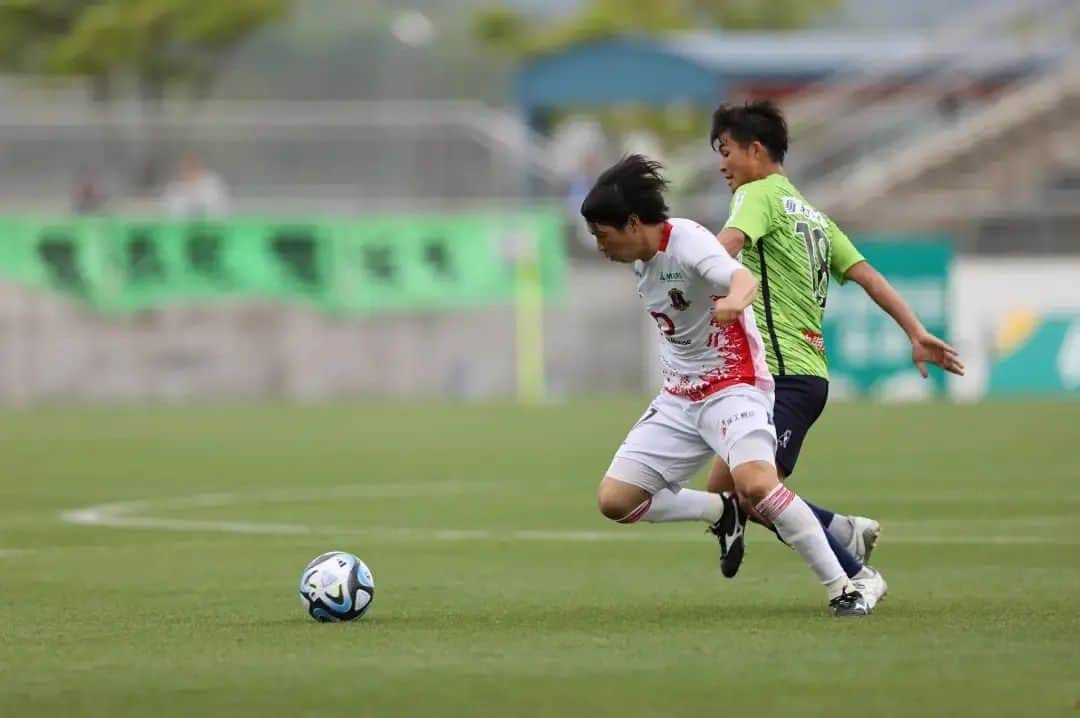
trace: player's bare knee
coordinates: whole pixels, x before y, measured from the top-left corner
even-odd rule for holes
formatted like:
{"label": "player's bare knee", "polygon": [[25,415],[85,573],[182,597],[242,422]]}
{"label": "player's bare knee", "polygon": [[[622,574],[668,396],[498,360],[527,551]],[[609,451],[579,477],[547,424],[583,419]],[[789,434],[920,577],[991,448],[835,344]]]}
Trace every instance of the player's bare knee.
{"label": "player's bare knee", "polygon": [[766,498],[776,487],[779,483],[775,466],[765,461],[753,461],[744,463],[736,467],[733,473],[736,488],[740,495],[754,505],[756,505]]}
{"label": "player's bare knee", "polygon": [[599,510],[605,517],[614,521],[618,521],[630,515],[644,502],[650,498],[649,493],[639,487],[624,482],[609,476],[604,478],[598,489],[597,496],[597,502]]}

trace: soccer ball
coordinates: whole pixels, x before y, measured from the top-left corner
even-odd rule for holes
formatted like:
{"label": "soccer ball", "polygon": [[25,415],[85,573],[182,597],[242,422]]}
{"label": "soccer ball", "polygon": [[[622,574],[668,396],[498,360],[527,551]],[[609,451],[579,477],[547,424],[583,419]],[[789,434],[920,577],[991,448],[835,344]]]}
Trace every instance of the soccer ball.
{"label": "soccer ball", "polygon": [[374,583],[372,573],[363,561],[348,552],[333,551],[316,556],[305,568],[300,578],[299,591],[302,603],[311,617],[320,622],[352,621],[364,615],[370,606],[374,596]]}

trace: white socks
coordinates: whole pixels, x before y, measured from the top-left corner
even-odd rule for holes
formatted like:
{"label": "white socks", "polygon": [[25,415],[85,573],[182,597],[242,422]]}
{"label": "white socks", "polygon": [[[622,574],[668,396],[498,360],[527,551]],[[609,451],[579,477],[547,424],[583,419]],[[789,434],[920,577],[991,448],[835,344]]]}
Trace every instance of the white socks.
{"label": "white socks", "polygon": [[845,546],[850,544],[854,534],[854,522],[850,517],[836,513],[827,530],[833,536]]}
{"label": "white socks", "polygon": [[660,491],[637,507],[628,515],[618,520],[619,523],[634,523],[638,521],[657,523],[684,521],[704,521],[711,524],[716,522],[723,515],[724,505],[721,494],[689,489],[683,489],[676,493],[666,489]]}
{"label": "white socks", "polygon": [[783,484],[779,484],[754,508],[774,526],[783,541],[799,553],[828,590],[830,599],[840,594],[849,583],[843,569],[832,552],[820,523],[805,502]]}

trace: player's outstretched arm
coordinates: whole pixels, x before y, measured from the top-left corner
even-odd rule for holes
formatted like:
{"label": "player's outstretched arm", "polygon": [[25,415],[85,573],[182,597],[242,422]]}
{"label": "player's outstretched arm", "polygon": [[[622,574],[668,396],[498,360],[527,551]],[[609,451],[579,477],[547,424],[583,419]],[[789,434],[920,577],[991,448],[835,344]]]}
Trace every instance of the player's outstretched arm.
{"label": "player's outstretched arm", "polygon": [[758,282],[748,269],[740,267],[732,274],[729,292],[726,296],[714,301],[714,317],[718,323],[726,325],[736,321],[744,310],[753,303],[757,296]]}
{"label": "player's outstretched arm", "polygon": [[866,261],[860,261],[846,272],[845,278],[859,284],[873,301],[894,319],[907,335],[912,345],[912,360],[924,378],[928,377],[927,363],[931,363],[957,375],[964,375],[964,367],[955,349],[939,338],[929,333],[907,303],[882,274]]}
{"label": "player's outstretched arm", "polygon": [[746,242],[746,236],[741,230],[733,228],[725,228],[717,235],[717,239],[731,257],[737,257],[742,250]]}

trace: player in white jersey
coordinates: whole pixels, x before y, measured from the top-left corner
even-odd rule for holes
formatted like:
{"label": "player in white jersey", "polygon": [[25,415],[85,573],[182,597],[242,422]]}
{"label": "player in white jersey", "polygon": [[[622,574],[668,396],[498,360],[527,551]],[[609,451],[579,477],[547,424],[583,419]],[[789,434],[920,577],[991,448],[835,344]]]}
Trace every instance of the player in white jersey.
{"label": "player in white jersey", "polygon": [[669,219],[662,192],[666,186],[659,164],[632,154],[604,172],[586,197],[580,209],[603,254],[613,261],[633,263],[640,298],[657,325],[664,386],[618,450],[598,489],[598,506],[605,516],[620,523],[686,521],[705,521],[725,549],[741,530],[740,508],[733,496],[683,488],[701,466],[715,455],[728,464],[738,493],[749,498],[757,511],[768,517],[783,540],[802,556],[828,590],[831,611],[838,616],[868,616],[871,608],[849,580],[830,549],[821,525],[804,501],[779,481],[775,463],[776,437],[772,421],[773,384],[752,310],[758,282],[715,240],[715,234],[687,219]]}

